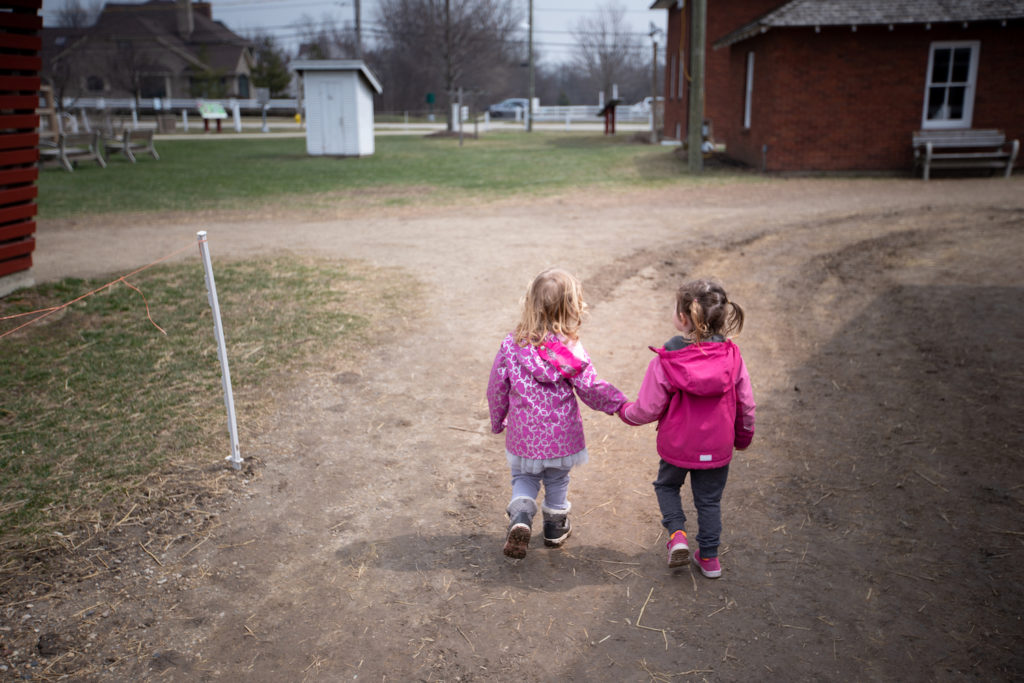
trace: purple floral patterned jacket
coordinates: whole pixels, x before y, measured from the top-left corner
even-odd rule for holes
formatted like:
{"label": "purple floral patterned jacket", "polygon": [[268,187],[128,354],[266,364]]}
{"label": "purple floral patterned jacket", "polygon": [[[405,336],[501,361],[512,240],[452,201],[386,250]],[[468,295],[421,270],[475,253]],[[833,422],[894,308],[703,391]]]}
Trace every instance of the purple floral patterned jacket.
{"label": "purple floral patterned jacket", "polygon": [[492,431],[499,434],[506,429],[506,449],[514,455],[530,459],[548,459],[564,457],[578,452],[585,447],[584,432],[576,396],[592,409],[614,415],[627,398],[614,386],[598,378],[588,355],[579,342],[567,347],[552,337],[537,347],[530,345],[519,347],[510,333],[503,341],[497,354],[490,375],[487,392]]}

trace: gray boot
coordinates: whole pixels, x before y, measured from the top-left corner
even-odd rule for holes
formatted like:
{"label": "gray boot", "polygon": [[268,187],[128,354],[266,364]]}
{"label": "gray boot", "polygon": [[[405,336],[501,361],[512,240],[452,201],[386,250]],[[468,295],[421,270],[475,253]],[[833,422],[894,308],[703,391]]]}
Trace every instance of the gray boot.
{"label": "gray boot", "polygon": [[512,500],[507,509],[510,520],[505,544],[503,550],[504,555],[516,559],[523,559],[526,555],[532,531],[532,519],[537,510],[536,502],[530,498],[520,497]]}
{"label": "gray boot", "polygon": [[568,513],[571,508],[571,504],[566,504],[569,506],[564,509],[558,510],[542,506],[543,520],[544,542],[546,546],[557,547],[561,545],[569,536],[571,532],[571,525],[568,518]]}

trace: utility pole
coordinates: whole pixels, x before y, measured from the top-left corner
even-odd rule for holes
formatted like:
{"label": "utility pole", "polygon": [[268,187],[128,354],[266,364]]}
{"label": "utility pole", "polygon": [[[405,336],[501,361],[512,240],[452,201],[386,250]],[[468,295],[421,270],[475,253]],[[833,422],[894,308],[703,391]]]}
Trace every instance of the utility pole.
{"label": "utility pole", "polygon": [[651,144],[656,144],[658,140],[657,129],[657,113],[656,109],[657,95],[657,69],[658,51],[657,34],[659,31],[652,23],[649,35],[652,40],[653,49],[652,60],[651,93],[650,115],[651,117],[651,135],[650,140]]}
{"label": "utility pole", "polygon": [[457,117],[458,123],[459,148],[463,147],[463,122],[462,118],[463,96],[463,87],[459,85],[458,92],[458,105],[457,103],[458,111]]}
{"label": "utility pole", "polygon": [[356,54],[357,59],[362,60],[363,56],[361,33],[361,0],[354,0],[355,24]]}
{"label": "utility pole", "polygon": [[533,128],[533,106],[535,90],[534,60],[533,45],[533,25],[534,21],[533,12],[533,0],[529,0],[529,13],[528,20],[529,24],[528,33],[528,61],[529,77],[527,118],[527,132],[532,132]]}
{"label": "utility pole", "polygon": [[446,104],[448,111],[448,121],[447,128],[448,132],[454,131],[451,115],[451,106],[454,92],[452,68],[450,6],[450,0],[445,0],[445,49],[446,71],[445,76],[447,97]]}
{"label": "utility pole", "polygon": [[700,173],[703,169],[703,121],[705,90],[705,54],[706,32],[706,14],[707,0],[691,0],[691,40],[688,130],[687,142],[689,172]]}

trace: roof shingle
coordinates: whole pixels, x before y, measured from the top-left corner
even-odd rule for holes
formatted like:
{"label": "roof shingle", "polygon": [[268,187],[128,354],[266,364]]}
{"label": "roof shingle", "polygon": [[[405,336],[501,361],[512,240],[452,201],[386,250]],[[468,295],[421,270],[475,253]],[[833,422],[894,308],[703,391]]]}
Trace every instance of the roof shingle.
{"label": "roof shingle", "polygon": [[717,40],[714,47],[723,47],[746,39],[756,34],[775,27],[876,25],[920,23],[969,22],[1024,18],[1024,0],[791,0],[750,23]]}

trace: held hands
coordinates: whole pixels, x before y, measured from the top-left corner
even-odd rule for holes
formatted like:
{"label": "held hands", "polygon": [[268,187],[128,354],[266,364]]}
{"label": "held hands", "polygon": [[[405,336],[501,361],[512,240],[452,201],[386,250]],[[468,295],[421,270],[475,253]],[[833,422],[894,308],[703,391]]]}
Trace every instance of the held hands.
{"label": "held hands", "polygon": [[628,408],[634,405],[635,401],[627,401],[622,404],[617,412],[617,414],[621,421],[630,426],[638,426],[637,424],[629,420],[626,416],[626,412]]}

